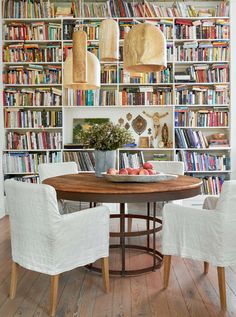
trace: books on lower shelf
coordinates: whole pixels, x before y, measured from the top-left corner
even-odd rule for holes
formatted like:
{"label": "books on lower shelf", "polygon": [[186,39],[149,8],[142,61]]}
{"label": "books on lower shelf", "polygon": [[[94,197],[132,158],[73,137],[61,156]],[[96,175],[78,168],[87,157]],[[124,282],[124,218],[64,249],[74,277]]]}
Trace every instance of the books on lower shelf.
{"label": "books on lower shelf", "polygon": [[5,107],[37,107],[62,106],[62,90],[53,87],[51,88],[45,88],[41,87],[36,89],[28,88],[8,88],[3,91],[3,102]]}
{"label": "books on lower shelf", "polygon": [[3,25],[3,33],[5,37],[5,40],[21,40],[32,41],[30,40],[38,41],[42,41],[46,40],[55,41],[61,40],[61,24],[57,23],[43,22],[32,22],[26,23],[28,22],[21,23],[15,22],[11,22]]}
{"label": "books on lower shelf", "polygon": [[58,163],[62,161],[62,156],[61,152],[54,152],[38,153],[20,152],[3,153],[3,169],[4,173],[8,174],[21,173],[37,173],[38,171],[38,165],[42,163]]}
{"label": "books on lower shelf", "polygon": [[210,42],[205,41],[203,42],[192,41],[188,42],[185,42],[180,44],[176,46],[175,53],[175,60],[178,61],[184,61],[182,62],[191,61],[229,61],[230,58],[229,43],[228,41],[208,41]]}
{"label": "books on lower shelf", "polygon": [[31,175],[19,175],[15,176],[11,175],[4,176],[4,179],[8,179],[9,178],[13,179],[17,181],[27,182],[28,183],[39,184],[40,182],[38,174],[34,175],[33,174]]}
{"label": "books on lower shelf", "polygon": [[[222,186],[225,179],[225,176],[223,175],[221,176],[214,176],[206,177],[202,178],[203,185],[202,186],[202,194],[209,195],[219,195],[222,189]],[[193,174],[193,176],[197,176],[195,175]]]}
{"label": "books on lower shelf", "polygon": [[210,136],[206,137],[204,133],[202,131],[189,128],[189,129],[180,128],[176,128],[175,131],[175,137],[176,147],[179,148],[210,148],[216,147],[215,148],[225,147],[229,147],[229,142],[227,137],[222,138],[218,137],[218,139],[213,138]]}
{"label": "books on lower shelf", "polygon": [[138,151],[136,152],[120,152],[119,155],[119,169],[124,168],[129,168],[127,167],[134,168],[140,168],[144,163],[145,162],[143,153],[142,151]]}
{"label": "books on lower shelf", "polygon": [[35,43],[27,44],[29,43],[18,43],[14,44],[6,45],[3,51],[3,61],[6,62],[10,62],[14,63],[19,62],[60,62],[62,61],[62,50],[60,45],[59,44],[55,44],[55,46],[53,43],[44,45]]}
{"label": "books on lower shelf", "polygon": [[202,152],[186,151],[181,150],[176,152],[176,160],[184,162],[185,167],[185,171],[189,172],[190,171],[198,171],[202,172],[209,171],[225,171],[230,170],[230,157],[225,155],[219,154],[211,154]]}
{"label": "books on lower shelf", "polygon": [[174,76],[175,82],[186,82],[207,83],[224,83],[229,82],[229,65],[224,63],[220,63],[210,65],[206,63],[204,64],[198,64],[192,65],[186,68],[184,72],[183,71],[179,72],[177,68]]}
{"label": "books on lower shelf", "polygon": [[224,110],[220,111],[214,110],[204,110],[206,109],[194,110],[192,111],[187,108],[183,109],[179,109],[175,110],[175,127],[228,127],[229,122],[228,115],[228,111]]}
{"label": "books on lower shelf", "polygon": [[61,84],[62,80],[62,73],[61,66],[53,65],[42,66],[42,65],[29,64],[28,66],[18,65],[14,65],[8,66],[5,70],[3,74],[3,83],[12,85],[17,84],[31,85],[46,84]]}
{"label": "books on lower shelf", "polygon": [[26,132],[21,133],[15,132],[7,132],[6,135],[6,148],[9,150],[21,150],[26,149],[24,150],[51,149],[61,149],[62,145],[62,136],[61,132],[48,132],[44,131],[40,132],[32,132],[28,131]]}
{"label": "books on lower shelf", "polygon": [[177,39],[230,39],[230,28],[228,19],[202,20],[176,19],[175,22],[175,33]]}
{"label": "books on lower shelf", "polygon": [[94,171],[95,169],[95,159],[93,151],[69,151],[67,152],[63,152],[63,160],[67,162],[69,161],[73,161],[77,163],[78,169],[80,171]]}
{"label": "books on lower shelf", "polygon": [[229,102],[229,87],[226,85],[214,85],[206,87],[207,86],[193,85],[195,86],[178,85],[180,86],[176,86],[176,103],[179,105],[213,105],[228,104]]}
{"label": "books on lower shelf", "polygon": [[10,110],[5,110],[5,127],[8,128],[36,128],[57,127],[62,127],[62,111],[46,111],[45,109],[41,111],[24,110],[8,109]]}

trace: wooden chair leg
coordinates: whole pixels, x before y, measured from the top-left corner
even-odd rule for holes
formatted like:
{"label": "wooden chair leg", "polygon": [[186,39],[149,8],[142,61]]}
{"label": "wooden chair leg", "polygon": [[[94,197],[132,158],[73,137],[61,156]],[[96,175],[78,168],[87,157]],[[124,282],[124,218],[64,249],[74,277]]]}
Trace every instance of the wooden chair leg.
{"label": "wooden chair leg", "polygon": [[164,264],[164,288],[167,288],[168,287],[169,279],[170,270],[171,260],[171,255],[164,255],[164,260],[163,258]]}
{"label": "wooden chair leg", "polygon": [[132,218],[128,218],[128,232],[131,232],[132,230]]}
{"label": "wooden chair leg", "polygon": [[204,274],[207,274],[209,270],[209,263],[204,261]]}
{"label": "wooden chair leg", "polygon": [[11,275],[10,290],[9,295],[10,299],[14,299],[16,293],[17,283],[17,274],[18,264],[14,262],[12,262]]}
{"label": "wooden chair leg", "polygon": [[58,274],[59,275],[51,276],[51,286],[50,303],[50,316],[55,316],[57,303],[58,288],[59,278],[60,275]]}
{"label": "wooden chair leg", "polygon": [[109,258],[107,257],[103,258],[102,259],[102,271],[104,287],[106,293],[110,292],[109,291],[110,286],[109,285]]}
{"label": "wooden chair leg", "polygon": [[219,290],[220,295],[221,307],[222,310],[226,310],[226,295],[225,278],[225,268],[223,267],[217,267],[218,278]]}

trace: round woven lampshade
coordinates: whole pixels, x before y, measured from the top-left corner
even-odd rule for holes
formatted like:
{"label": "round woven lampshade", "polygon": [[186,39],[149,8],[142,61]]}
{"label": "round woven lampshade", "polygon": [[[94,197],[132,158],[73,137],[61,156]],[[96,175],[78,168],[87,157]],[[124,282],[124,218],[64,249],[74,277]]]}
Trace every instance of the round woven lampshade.
{"label": "round woven lampshade", "polygon": [[100,87],[100,65],[99,61],[95,55],[90,52],[87,51],[87,82],[85,83],[78,83],[73,81],[73,54],[71,53],[67,58],[64,64],[64,87],[67,88],[85,90],[92,90],[99,89]]}
{"label": "round woven lampshade", "polygon": [[126,35],[124,41],[124,68],[132,73],[157,72],[165,69],[167,65],[166,52],[166,41],[164,36],[162,32],[154,25],[150,23],[146,22],[141,24],[135,25]]}
{"label": "round woven lampshade", "polygon": [[102,21],[99,28],[99,43],[100,57],[100,61],[109,62],[115,61],[119,60],[119,28],[118,24],[115,20],[111,19],[107,19]]}

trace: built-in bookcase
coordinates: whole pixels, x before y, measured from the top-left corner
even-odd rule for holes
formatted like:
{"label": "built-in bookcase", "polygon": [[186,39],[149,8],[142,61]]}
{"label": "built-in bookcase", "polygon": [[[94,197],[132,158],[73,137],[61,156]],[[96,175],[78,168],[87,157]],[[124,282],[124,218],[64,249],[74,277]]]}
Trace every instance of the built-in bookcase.
{"label": "built-in bookcase", "polygon": [[[76,160],[80,170],[92,170],[94,166],[93,150],[66,146],[73,142],[73,118],[108,118],[132,131],[137,147],[120,149],[117,157],[119,166],[135,165],[145,160],[184,160],[186,173],[204,179],[204,193],[218,194],[223,181],[230,177],[230,71],[230,23],[229,10],[226,2],[216,1],[206,1],[178,2],[167,1],[162,3],[123,1],[108,1],[94,3],[85,1],[68,2],[58,1],[17,1],[11,0],[3,2],[3,60],[4,64],[3,83],[3,105],[5,136],[3,156],[4,171],[6,176],[15,176],[30,180],[32,174],[37,175],[37,165],[42,162],[58,162],[64,160]],[[118,22],[120,30],[120,60],[115,63],[101,63],[101,89],[97,91],[75,91],[63,88],[63,70],[64,62],[72,47],[72,32],[81,23],[88,36],[88,50],[99,57],[99,26],[102,20],[111,15]],[[159,73],[144,74],[140,77],[133,77],[123,68],[123,46],[125,33],[136,24],[147,20],[158,26],[167,38],[167,52],[168,64],[166,69]],[[163,145],[161,133],[155,138],[150,137],[154,134],[153,121],[143,111],[152,117],[157,111],[160,115],[169,114],[161,119],[161,127],[166,123],[168,130],[168,142]],[[141,115],[146,120],[147,126],[144,132],[140,135],[134,132],[132,120]]]}

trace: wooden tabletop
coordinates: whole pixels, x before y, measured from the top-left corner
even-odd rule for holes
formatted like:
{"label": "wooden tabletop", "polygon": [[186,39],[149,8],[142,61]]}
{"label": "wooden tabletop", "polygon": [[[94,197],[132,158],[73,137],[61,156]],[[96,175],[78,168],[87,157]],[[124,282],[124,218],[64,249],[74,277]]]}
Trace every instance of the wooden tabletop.
{"label": "wooden tabletop", "polygon": [[153,183],[112,183],[102,177],[98,178],[93,174],[86,174],[80,173],[76,174],[64,175],[46,179],[43,183],[53,186],[56,189],[58,198],[61,199],[95,202],[126,203],[124,202],[154,202],[159,201],[174,200],[192,197],[200,194],[200,190],[202,182],[200,179],[187,176],[179,176],[175,179],[171,180]]}

